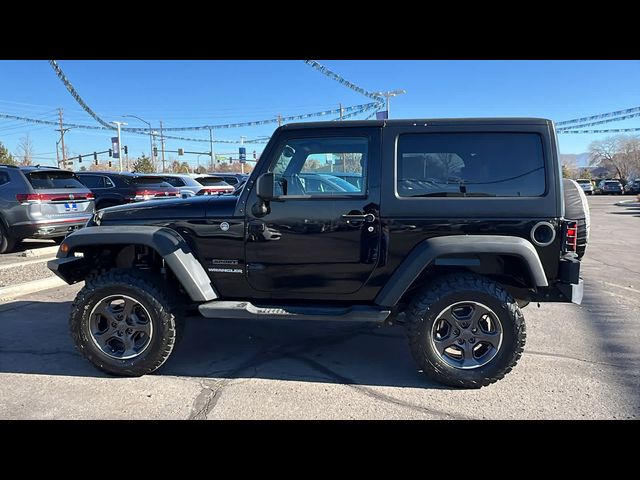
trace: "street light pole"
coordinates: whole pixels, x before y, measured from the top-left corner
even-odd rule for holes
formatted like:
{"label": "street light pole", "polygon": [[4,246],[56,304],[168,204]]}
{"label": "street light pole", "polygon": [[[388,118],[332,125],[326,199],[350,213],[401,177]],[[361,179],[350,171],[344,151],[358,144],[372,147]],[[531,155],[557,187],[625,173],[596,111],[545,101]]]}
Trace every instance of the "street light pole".
{"label": "street light pole", "polygon": [[127,114],[122,116],[125,117],[135,118],[139,120],[148,125],[149,129],[150,143],[150,155],[152,163],[155,167],[155,161],[153,151],[153,139],[152,135],[151,124],[145,120],[135,115],[131,115]]}
{"label": "street light pole", "polygon": [[[241,168],[241,173],[244,174],[244,163],[240,162]],[[244,142],[245,136],[241,136],[241,145],[244,145]],[[246,162],[246,159],[245,160]]]}
{"label": "street light pole", "polygon": [[114,124],[117,126],[118,144],[118,151],[119,167],[119,171],[122,172],[123,170],[122,154],[121,135],[121,126],[124,125],[128,125],[127,123],[116,121],[114,121],[110,122]]}
{"label": "street light pole", "polygon": [[215,157],[213,143],[213,135],[212,130],[213,129],[209,128],[210,138],[210,145],[211,165],[211,171],[213,172],[215,168]]}
{"label": "street light pole", "polygon": [[405,94],[407,90],[401,89],[399,90],[390,91],[384,92],[376,92],[375,95],[382,96],[384,96],[386,100],[386,118],[389,119],[390,117],[390,97],[394,97],[398,95]]}

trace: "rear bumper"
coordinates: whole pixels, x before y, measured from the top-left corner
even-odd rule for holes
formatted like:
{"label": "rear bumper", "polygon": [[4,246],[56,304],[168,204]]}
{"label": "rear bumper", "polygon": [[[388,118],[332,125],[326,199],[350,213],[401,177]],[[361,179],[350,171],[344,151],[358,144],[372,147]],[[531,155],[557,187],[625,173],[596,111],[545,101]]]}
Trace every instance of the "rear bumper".
{"label": "rear bumper", "polygon": [[84,226],[91,217],[91,214],[85,216],[75,217],[71,219],[57,220],[33,221],[23,222],[12,225],[11,229],[15,234],[17,238],[52,238],[64,236]]}
{"label": "rear bumper", "polygon": [[581,304],[583,296],[583,280],[580,276],[580,261],[576,258],[562,258],[559,267],[557,280],[547,287],[538,288],[536,293],[531,300],[538,302],[569,302],[577,304]]}

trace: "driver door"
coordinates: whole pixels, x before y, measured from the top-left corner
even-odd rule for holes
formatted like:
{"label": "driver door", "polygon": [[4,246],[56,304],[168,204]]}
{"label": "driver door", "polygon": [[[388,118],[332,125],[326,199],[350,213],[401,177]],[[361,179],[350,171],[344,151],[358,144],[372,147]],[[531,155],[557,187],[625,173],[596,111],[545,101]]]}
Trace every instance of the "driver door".
{"label": "driver door", "polygon": [[[245,250],[248,282],[253,289],[268,293],[275,298],[298,298],[315,294],[346,295],[356,293],[367,281],[377,264],[380,244],[379,203],[380,196],[379,173],[380,128],[339,128],[320,134],[316,129],[306,137],[301,135],[304,131],[292,132],[296,137],[285,137],[279,144],[263,172],[274,172],[274,194],[278,197],[269,203],[268,213],[255,215],[250,207],[260,201],[253,190],[249,196],[247,204],[247,236]],[[348,182],[341,175],[346,177],[361,176],[361,182]]]}

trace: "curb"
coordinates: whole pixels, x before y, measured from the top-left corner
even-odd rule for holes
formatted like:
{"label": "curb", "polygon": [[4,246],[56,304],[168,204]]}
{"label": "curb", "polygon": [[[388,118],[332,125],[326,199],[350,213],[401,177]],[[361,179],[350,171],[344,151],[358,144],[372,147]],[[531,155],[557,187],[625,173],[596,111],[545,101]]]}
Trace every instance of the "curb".
{"label": "curb", "polygon": [[54,246],[35,249],[26,250],[20,255],[23,257],[39,257],[48,255],[51,256],[56,256],[59,246],[55,244]]}
{"label": "curb", "polygon": [[17,268],[30,265],[39,263],[43,263],[56,258],[55,255],[51,257],[38,258],[31,260],[27,260],[19,262],[8,264],[0,265],[0,271],[8,269]]}
{"label": "curb", "polygon": [[0,288],[0,303],[12,300],[17,297],[53,288],[67,285],[68,284],[56,276],[53,276],[42,279],[32,281],[12,286]]}

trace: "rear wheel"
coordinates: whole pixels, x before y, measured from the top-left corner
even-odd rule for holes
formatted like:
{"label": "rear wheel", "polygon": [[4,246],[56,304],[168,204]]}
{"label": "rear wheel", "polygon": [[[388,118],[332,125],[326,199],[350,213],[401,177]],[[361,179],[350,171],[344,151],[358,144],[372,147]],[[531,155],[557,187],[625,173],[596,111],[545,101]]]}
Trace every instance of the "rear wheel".
{"label": "rear wheel", "polygon": [[114,206],[120,205],[120,203],[111,201],[104,201],[96,205],[96,210],[100,210],[106,208],[108,208]]}
{"label": "rear wheel", "polygon": [[77,349],[82,355],[99,369],[111,374],[126,376],[139,376],[150,373],[162,366],[172,352],[176,339],[176,321],[174,305],[159,283],[150,276],[135,270],[122,269],[111,271],[97,277],[87,280],[86,285],[78,294],[73,304],[70,320],[70,331]]}
{"label": "rear wheel", "polygon": [[1,220],[0,223],[0,254],[12,252],[18,240],[10,234],[5,227]]}
{"label": "rear wheel", "polygon": [[439,278],[414,297],[407,313],[408,335],[411,350],[420,370],[431,379],[443,384],[456,387],[477,388],[491,384],[504,377],[516,364],[522,354],[526,337],[524,318],[516,302],[500,285],[481,276],[470,274],[455,274]]}

